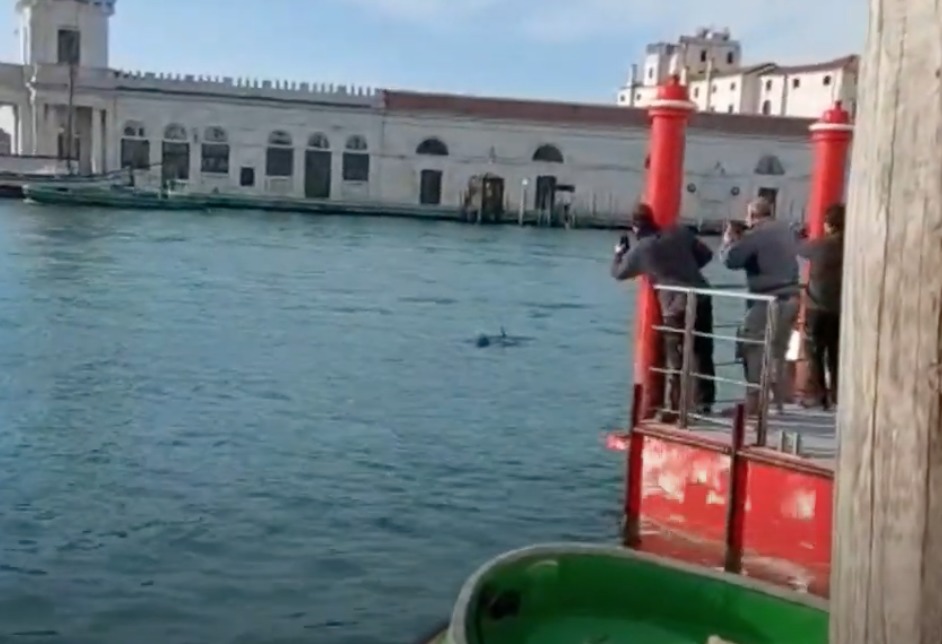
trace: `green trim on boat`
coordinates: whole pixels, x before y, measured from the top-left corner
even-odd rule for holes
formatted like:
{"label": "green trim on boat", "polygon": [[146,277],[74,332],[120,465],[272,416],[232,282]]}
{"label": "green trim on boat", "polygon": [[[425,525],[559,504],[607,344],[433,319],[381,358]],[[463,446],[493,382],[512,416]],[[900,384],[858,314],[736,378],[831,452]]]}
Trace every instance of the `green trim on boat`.
{"label": "green trim on boat", "polygon": [[737,576],[728,575],[620,548],[574,544],[535,546],[503,555],[482,567],[463,587],[452,617],[447,644],[705,644],[713,638],[737,644],[827,644],[828,627],[827,603],[819,599]]}

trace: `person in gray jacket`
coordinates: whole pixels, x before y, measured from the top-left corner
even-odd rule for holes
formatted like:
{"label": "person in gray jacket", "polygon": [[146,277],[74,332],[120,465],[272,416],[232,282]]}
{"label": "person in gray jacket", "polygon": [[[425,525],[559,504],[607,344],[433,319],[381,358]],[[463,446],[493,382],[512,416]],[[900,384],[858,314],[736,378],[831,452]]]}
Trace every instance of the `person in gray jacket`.
{"label": "person in gray jacket", "polygon": [[[653,285],[668,285],[695,288],[709,288],[710,284],[702,274],[702,268],[712,260],[713,252],[699,240],[695,232],[685,226],[675,226],[661,230],[656,224],[652,209],[642,202],[634,210],[630,224],[638,241],[632,248],[626,235],[616,248],[611,268],[611,275],[618,281],[647,276]],[[697,298],[694,330],[692,371],[705,377],[696,379],[696,389],[692,400],[702,412],[709,413],[715,402],[715,368],[713,354],[713,314],[711,297],[700,294]],[[666,367],[676,372],[668,379],[670,387],[667,399],[672,410],[679,410],[680,376],[683,360],[683,333],[664,332],[663,339]],[[687,309],[687,293],[659,290],[657,293],[664,325],[673,328],[684,329]]]}
{"label": "person in gray jacket", "polygon": [[[750,203],[747,212],[746,231],[732,225],[727,226],[719,253],[721,260],[728,269],[745,271],[747,289],[751,294],[774,296],[776,314],[772,322],[770,342],[770,374],[774,399],[778,410],[782,409],[785,393],[785,359],[790,339],[800,309],[800,291],[797,237],[787,222],[776,221],[772,205],[768,200],[760,198]],[[739,353],[743,360],[746,379],[749,384],[746,401],[747,413],[754,414],[758,411],[758,386],[761,382],[764,350],[769,307],[766,301],[750,300],[740,330],[741,345]]]}

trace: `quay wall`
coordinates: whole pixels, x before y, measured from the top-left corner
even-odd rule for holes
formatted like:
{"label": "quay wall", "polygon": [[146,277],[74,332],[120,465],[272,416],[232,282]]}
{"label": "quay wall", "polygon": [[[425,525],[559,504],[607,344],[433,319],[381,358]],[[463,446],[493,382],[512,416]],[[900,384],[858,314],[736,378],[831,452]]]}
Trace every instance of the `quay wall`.
{"label": "quay wall", "polygon": [[[503,179],[502,203],[509,219],[521,211],[538,211],[565,203],[577,221],[615,225],[643,194],[648,136],[646,113],[630,108],[428,95],[335,85],[81,69],[73,97],[82,172],[111,172],[133,163],[142,184],[158,184],[170,178],[185,191],[410,205],[462,206],[474,177],[489,175]],[[741,215],[747,201],[760,194],[772,196],[783,218],[802,220],[808,193],[811,154],[805,120],[717,114],[695,116],[688,134],[682,218],[707,225]],[[60,151],[62,130],[67,119],[68,75],[58,66],[38,66],[26,81],[21,68],[0,67],[0,100],[8,109],[0,127],[11,128],[12,154],[55,157]],[[560,190],[544,192],[553,183]]]}

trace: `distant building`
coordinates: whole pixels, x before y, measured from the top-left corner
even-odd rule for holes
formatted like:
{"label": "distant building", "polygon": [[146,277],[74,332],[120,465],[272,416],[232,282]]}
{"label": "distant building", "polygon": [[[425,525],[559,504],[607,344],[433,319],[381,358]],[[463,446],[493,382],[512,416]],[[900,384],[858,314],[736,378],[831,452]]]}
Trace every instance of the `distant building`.
{"label": "distant building", "polygon": [[690,87],[691,98],[701,111],[806,118],[816,118],[836,100],[840,100],[853,113],[856,107],[858,56],[847,56],[833,60],[798,66],[785,66],[770,62],[742,65],[742,45],[731,37],[729,30],[715,31],[703,28],[692,35],[681,36],[676,43],[655,43],[647,46],[642,72],[633,64],[628,81],[618,94],[617,104],[626,107],[643,107],[653,96],[657,86],[673,73],[681,75]]}
{"label": "distant building", "polygon": [[[84,174],[134,170],[137,186],[156,186],[171,181],[180,190],[350,201],[455,206],[462,204],[474,182],[487,175],[506,210],[549,210],[566,206],[575,214],[616,220],[628,212],[644,190],[649,134],[647,112],[638,108],[378,90],[347,85],[116,70],[110,67],[108,41],[115,0],[18,0],[20,60],[0,64],[0,171],[40,171],[67,166]],[[720,220],[741,215],[747,202],[759,194],[773,200],[784,218],[802,219],[807,198],[810,150],[807,118],[762,118],[743,106],[769,100],[768,113],[795,114],[799,90],[810,92],[812,72],[740,71],[740,45],[723,33],[684,38],[679,45],[651,46],[641,87],[646,91],[666,76],[681,54],[693,83],[705,83],[708,68],[716,85],[710,109],[692,116],[688,133],[682,215],[690,220]],[[817,116],[815,101],[824,100],[809,93],[803,114]],[[697,85],[698,101],[707,99],[706,85]],[[826,70],[816,73],[821,88]],[[845,83],[844,77],[835,75],[830,82]]]}

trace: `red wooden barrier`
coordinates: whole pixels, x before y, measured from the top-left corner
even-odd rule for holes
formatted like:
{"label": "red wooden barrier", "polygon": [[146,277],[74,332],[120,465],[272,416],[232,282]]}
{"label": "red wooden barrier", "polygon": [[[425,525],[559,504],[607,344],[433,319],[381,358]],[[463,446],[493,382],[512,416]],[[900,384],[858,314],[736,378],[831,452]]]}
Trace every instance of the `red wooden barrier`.
{"label": "red wooden barrier", "polygon": [[[806,459],[763,448],[744,447],[745,425],[741,409],[734,420],[732,441],[722,441],[656,422],[635,422],[627,441],[626,499],[624,504],[626,545],[723,567],[730,572],[744,572],[827,596],[830,568],[833,471]],[[640,392],[635,387],[635,399],[640,400]]]}

